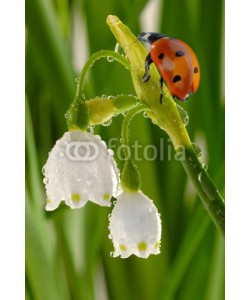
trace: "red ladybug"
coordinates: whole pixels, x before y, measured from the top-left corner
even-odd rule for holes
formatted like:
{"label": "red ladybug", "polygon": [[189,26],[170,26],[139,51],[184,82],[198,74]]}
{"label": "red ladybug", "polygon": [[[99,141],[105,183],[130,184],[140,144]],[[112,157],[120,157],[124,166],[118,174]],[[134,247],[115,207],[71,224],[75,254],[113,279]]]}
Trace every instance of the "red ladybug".
{"label": "red ladybug", "polygon": [[198,88],[200,80],[200,69],[198,60],[193,50],[187,44],[180,40],[169,37],[163,34],[152,32],[143,32],[136,38],[140,41],[145,42],[150,44],[150,51],[145,60],[145,69],[146,71],[143,77],[143,82],[147,82],[150,78],[149,69],[151,63],[154,63],[160,74],[160,103],[162,103],[163,91],[163,81],[165,82],[172,96],[180,100],[185,101],[189,95],[195,93]]}

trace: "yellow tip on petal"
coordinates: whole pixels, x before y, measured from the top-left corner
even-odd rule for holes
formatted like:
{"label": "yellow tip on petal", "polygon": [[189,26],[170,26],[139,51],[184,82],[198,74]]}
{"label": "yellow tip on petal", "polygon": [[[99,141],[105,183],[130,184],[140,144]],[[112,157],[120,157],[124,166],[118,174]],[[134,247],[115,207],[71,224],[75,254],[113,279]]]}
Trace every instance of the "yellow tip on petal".
{"label": "yellow tip on petal", "polygon": [[80,195],[77,193],[73,193],[71,196],[72,201],[77,202],[79,202],[81,199]]}
{"label": "yellow tip on petal", "polygon": [[140,252],[145,251],[146,251],[147,246],[146,242],[143,242],[143,241],[139,243],[137,247]]}
{"label": "yellow tip on petal", "polygon": [[153,247],[156,249],[160,248],[160,242],[156,242],[155,246]]}
{"label": "yellow tip on petal", "polygon": [[104,201],[105,200],[109,200],[110,198],[110,194],[109,193],[105,193],[103,196]]}
{"label": "yellow tip on petal", "polygon": [[126,246],[122,244],[119,246],[119,247],[121,251],[126,251]]}

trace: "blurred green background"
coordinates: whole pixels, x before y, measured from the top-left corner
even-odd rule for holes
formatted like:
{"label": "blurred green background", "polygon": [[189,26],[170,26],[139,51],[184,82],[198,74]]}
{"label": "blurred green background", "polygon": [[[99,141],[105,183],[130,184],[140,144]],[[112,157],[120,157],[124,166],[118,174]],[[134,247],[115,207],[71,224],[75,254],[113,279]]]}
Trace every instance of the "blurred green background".
{"label": "blurred green background", "polygon": [[[85,60],[93,53],[102,49],[114,49],[116,42],[106,23],[106,17],[110,14],[117,15],[136,35],[143,31],[158,31],[185,41],[194,49],[200,62],[201,72],[200,90],[185,103],[178,103],[188,111],[190,119],[187,129],[192,140],[198,143],[202,149],[201,161],[208,165],[208,171],[223,194],[224,190],[224,9],[224,2],[220,0],[170,0],[154,1],[138,0],[26,0],[26,269],[26,299],[55,300],[59,299],[136,300],[171,300],[175,299],[186,300],[224,300],[224,241],[209,218],[179,162],[167,157],[173,158],[174,151],[165,133],[142,116],[136,116],[131,125],[131,144],[137,140],[142,145],[154,144],[160,151],[160,140],[164,142],[164,161],[160,156],[154,161],[138,161],[138,167],[142,175],[142,191],[153,199],[161,215],[163,228],[161,254],[144,260],[133,256],[125,260],[110,257],[110,253],[114,249],[108,237],[108,215],[113,208],[104,208],[89,202],[83,209],[73,211],[61,205],[57,211],[46,213],[44,209],[46,197],[41,170],[55,141],[60,138],[67,129],[64,115],[74,97],[76,86],[76,79]],[[103,59],[96,63],[89,73],[86,83],[86,98],[104,95],[135,94],[129,72],[115,62],[111,63]],[[112,145],[120,146],[120,132],[123,116],[115,117],[109,127],[97,126],[94,130],[108,142],[110,138],[118,138]],[[123,162],[119,162],[120,169]]]}

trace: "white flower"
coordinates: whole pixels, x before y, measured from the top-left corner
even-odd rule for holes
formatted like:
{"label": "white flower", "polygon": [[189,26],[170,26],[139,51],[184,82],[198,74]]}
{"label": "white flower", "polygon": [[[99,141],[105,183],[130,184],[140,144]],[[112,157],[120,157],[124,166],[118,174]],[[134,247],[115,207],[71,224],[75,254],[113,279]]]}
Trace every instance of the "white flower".
{"label": "white flower", "polygon": [[76,131],[66,132],[60,140],[58,140],[50,153],[47,161],[43,169],[44,181],[46,187],[47,201],[46,210],[54,210],[59,206],[60,202],[64,200],[66,204],[72,208],[79,208],[84,206],[88,200],[103,206],[111,206],[110,198],[116,195],[119,182],[119,173],[114,159],[112,150],[108,150],[105,142],[101,140],[100,136],[94,135],[88,132]]}
{"label": "white flower", "polygon": [[112,255],[115,257],[120,255],[122,258],[126,258],[133,254],[139,257],[146,258],[151,254],[160,254],[161,224],[160,216],[155,206],[151,200],[140,191],[136,192],[122,192],[117,198],[117,202],[110,217],[110,238],[111,238],[115,249]]}

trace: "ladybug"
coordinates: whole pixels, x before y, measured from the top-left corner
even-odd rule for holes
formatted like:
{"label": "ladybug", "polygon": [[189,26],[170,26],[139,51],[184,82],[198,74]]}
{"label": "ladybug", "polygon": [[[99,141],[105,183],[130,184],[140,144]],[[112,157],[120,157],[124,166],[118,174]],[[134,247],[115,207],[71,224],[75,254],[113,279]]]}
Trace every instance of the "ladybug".
{"label": "ladybug", "polygon": [[150,78],[149,68],[151,63],[154,63],[160,75],[160,102],[162,105],[163,89],[163,81],[166,84],[173,98],[185,101],[189,95],[195,93],[198,88],[200,80],[200,69],[198,60],[193,50],[187,44],[180,40],[172,38],[160,33],[152,32],[142,32],[137,38],[137,40],[150,44],[150,51],[145,60],[145,73],[142,80],[143,82],[147,82]]}

